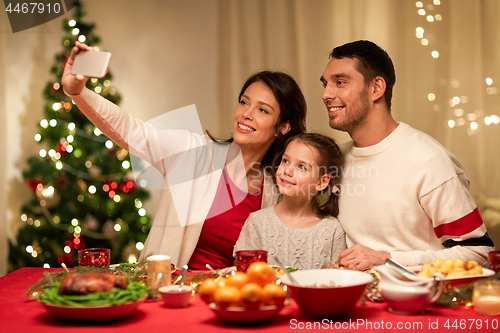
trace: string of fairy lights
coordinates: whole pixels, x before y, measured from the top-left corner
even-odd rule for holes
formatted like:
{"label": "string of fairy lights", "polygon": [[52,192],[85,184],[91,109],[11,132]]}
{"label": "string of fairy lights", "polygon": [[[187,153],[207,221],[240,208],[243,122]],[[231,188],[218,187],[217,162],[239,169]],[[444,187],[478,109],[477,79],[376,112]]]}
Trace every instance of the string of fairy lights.
{"label": "string of fairy lights", "polygon": [[[72,154],[78,158],[82,156],[82,150],[73,147],[76,140],[92,140],[96,142],[100,142],[109,150],[115,149],[113,142],[103,135],[101,131],[96,127],[90,132],[77,128],[75,123],[61,120],[54,119],[42,119],[39,126],[45,129],[49,127],[60,127],[62,133],[67,131],[68,135],[60,139],[56,148],[49,147],[41,148],[38,153],[41,158],[47,158],[52,160],[57,171],[63,170],[79,178],[78,183],[81,192],[76,199],[80,202],[85,201],[85,196],[92,199],[97,190],[95,185],[88,186],[85,181],[102,182],[102,188],[113,201],[120,202],[121,198],[118,193],[118,189],[125,193],[131,192],[135,186],[134,182],[125,180],[121,185],[112,180],[118,175],[99,175],[100,170],[94,167],[92,161],[88,160],[84,163],[86,170],[77,169],[60,160],[64,153]],[[38,198],[41,210],[45,218],[52,226],[61,230],[66,230],[73,235],[74,248],[79,248],[79,244],[83,244],[79,236],[83,235],[97,239],[112,239],[115,235],[108,232],[97,232],[82,228],[82,221],[77,218],[72,218],[70,224],[62,224],[59,216],[51,214],[48,208],[52,199],[57,201],[57,195],[55,187],[51,184],[42,184],[41,182],[36,185],[35,191]],[[116,91],[110,80],[105,80],[102,85],[95,79],[90,79],[93,85],[93,89],[97,94],[106,95],[114,95]],[[60,101],[52,104],[53,112],[70,112],[75,102]],[[140,199],[136,198],[134,202],[141,224],[147,224],[147,213]],[[122,161],[121,167],[125,170],[130,170],[131,164],[126,158],[129,152],[124,149],[119,149],[116,154],[117,158]],[[68,25],[73,28],[72,33],[82,43],[86,41],[86,37],[78,31],[76,20],[69,20]],[[36,243],[26,246],[26,252],[35,258],[44,250]],[[41,226],[41,221],[22,214],[20,220],[36,227]],[[127,227],[119,217],[113,224],[113,232],[118,232]],[[51,85],[54,92],[62,89],[60,83],[56,82]],[[130,254],[127,261],[132,263],[138,260],[135,254]],[[135,247],[139,252],[145,245],[141,242],[136,242]],[[66,253],[71,253],[72,249],[67,243],[62,250]],[[33,137],[36,142],[42,141],[42,134],[38,133]],[[71,40],[67,39],[62,43],[66,46],[70,45]],[[46,263],[42,267],[49,268],[50,264]],[[93,218],[88,216],[84,219]]]}
{"label": "string of fairy lights", "polygon": [[[469,100],[468,96],[465,95],[461,96],[452,96],[448,98],[449,107],[453,108],[452,117],[446,121],[445,126],[451,129],[466,126],[468,135],[472,135],[477,134],[481,121],[487,126],[494,124],[495,125],[500,124],[500,118],[497,114],[484,115],[484,111],[476,110],[469,112],[464,111],[465,105]],[[424,1],[417,1],[415,5],[417,9],[417,14],[425,19],[424,24],[428,26],[432,29],[434,23],[443,20],[443,16],[438,13],[441,4],[441,0],[433,0],[424,5]],[[426,47],[431,47],[430,56],[435,59],[439,59],[440,55],[437,46],[433,45],[429,39],[425,37],[425,30],[422,26],[416,27],[416,37],[420,40],[422,45]],[[484,92],[488,95],[496,95],[498,92],[491,77],[486,77],[485,81],[486,87]],[[431,92],[426,96],[429,101],[434,102],[437,97],[435,93]],[[452,88],[458,88],[461,82],[452,79],[450,83]],[[439,104],[434,104],[434,110],[437,111],[441,110]]]}

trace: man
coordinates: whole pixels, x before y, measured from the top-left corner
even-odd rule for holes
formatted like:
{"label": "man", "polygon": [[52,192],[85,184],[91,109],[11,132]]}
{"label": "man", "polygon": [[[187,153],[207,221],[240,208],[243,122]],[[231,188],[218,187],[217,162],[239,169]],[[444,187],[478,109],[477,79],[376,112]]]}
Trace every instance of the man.
{"label": "man", "polygon": [[484,267],[488,263],[487,254],[495,248],[487,233],[478,209],[468,191],[469,179],[461,163],[449,152],[431,137],[403,123],[395,121],[390,113],[392,92],[396,77],[393,64],[388,54],[371,41],[356,41],[335,48],[330,55],[330,60],[321,78],[324,88],[322,98],[327,108],[331,128],[348,132],[353,141],[344,147],[345,163],[342,172],[339,219],[346,233],[348,249],[340,254],[338,262],[342,266],[364,270],[383,263],[389,257],[405,265],[418,265],[438,258],[474,260]]}

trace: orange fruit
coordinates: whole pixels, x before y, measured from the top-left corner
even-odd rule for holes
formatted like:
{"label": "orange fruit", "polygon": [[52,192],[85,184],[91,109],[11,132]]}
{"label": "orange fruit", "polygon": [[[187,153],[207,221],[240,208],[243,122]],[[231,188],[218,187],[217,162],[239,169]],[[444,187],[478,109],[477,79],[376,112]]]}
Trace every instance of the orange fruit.
{"label": "orange fruit", "polygon": [[218,307],[224,309],[231,306],[239,306],[241,299],[241,294],[240,290],[233,286],[225,286],[220,288],[215,292],[214,297],[214,301]]}
{"label": "orange fruit", "polygon": [[248,267],[247,272],[249,282],[256,283],[262,287],[269,283],[274,282],[274,269],[264,262],[254,262]]}
{"label": "orange fruit", "polygon": [[262,288],[258,284],[254,283],[248,283],[241,288],[241,299],[243,304],[246,309],[254,310],[259,308],[261,305],[264,297]]}
{"label": "orange fruit", "polygon": [[200,286],[198,290],[198,292],[204,302],[208,303],[213,302],[213,297],[215,293],[220,287],[220,285],[214,280],[216,279],[209,278],[204,281]]}
{"label": "orange fruit", "polygon": [[248,275],[242,272],[232,272],[232,274],[228,277],[226,281],[226,285],[233,286],[239,289],[240,289],[245,285],[248,283]]}
{"label": "orange fruit", "polygon": [[280,286],[274,283],[269,283],[264,286],[263,291],[264,300],[263,301],[265,305],[275,305],[279,306],[283,305],[287,296],[287,293],[282,286]]}
{"label": "orange fruit", "polygon": [[219,288],[223,287],[227,285],[227,278],[223,277],[219,277],[215,279],[217,284],[218,284]]}

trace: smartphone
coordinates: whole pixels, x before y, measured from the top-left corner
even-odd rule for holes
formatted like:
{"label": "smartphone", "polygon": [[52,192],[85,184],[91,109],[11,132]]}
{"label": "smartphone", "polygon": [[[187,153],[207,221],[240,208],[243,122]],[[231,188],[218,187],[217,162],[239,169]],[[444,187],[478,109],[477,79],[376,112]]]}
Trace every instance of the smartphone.
{"label": "smartphone", "polygon": [[81,51],[76,55],[71,72],[73,75],[79,74],[83,75],[87,77],[96,78],[101,78],[105,76],[107,72],[108,65],[111,57],[111,53],[107,52],[93,51]]}

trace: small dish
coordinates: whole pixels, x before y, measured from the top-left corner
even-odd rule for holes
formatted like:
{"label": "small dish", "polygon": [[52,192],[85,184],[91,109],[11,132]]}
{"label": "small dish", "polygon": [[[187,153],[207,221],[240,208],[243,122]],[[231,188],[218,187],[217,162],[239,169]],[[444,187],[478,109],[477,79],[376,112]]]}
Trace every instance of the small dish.
{"label": "small dish", "polygon": [[215,314],[220,319],[228,322],[237,323],[256,323],[261,322],[272,319],[276,315],[280,312],[283,306],[263,306],[256,310],[247,310],[242,307],[230,307],[226,309],[222,309],[218,307],[215,303],[209,303],[208,306]]}
{"label": "small dish", "polygon": [[117,319],[128,315],[137,309],[138,307],[147,297],[141,299],[136,301],[118,305],[102,306],[89,306],[81,307],[57,305],[44,303],[40,302],[47,310],[50,313],[58,317],[68,319],[80,321],[100,321]]}
{"label": "small dish", "polygon": [[168,286],[164,286],[159,288],[159,292],[164,302],[166,307],[174,308],[178,308],[187,307],[191,298],[193,288],[185,285],[181,286],[177,285],[172,285]]}

